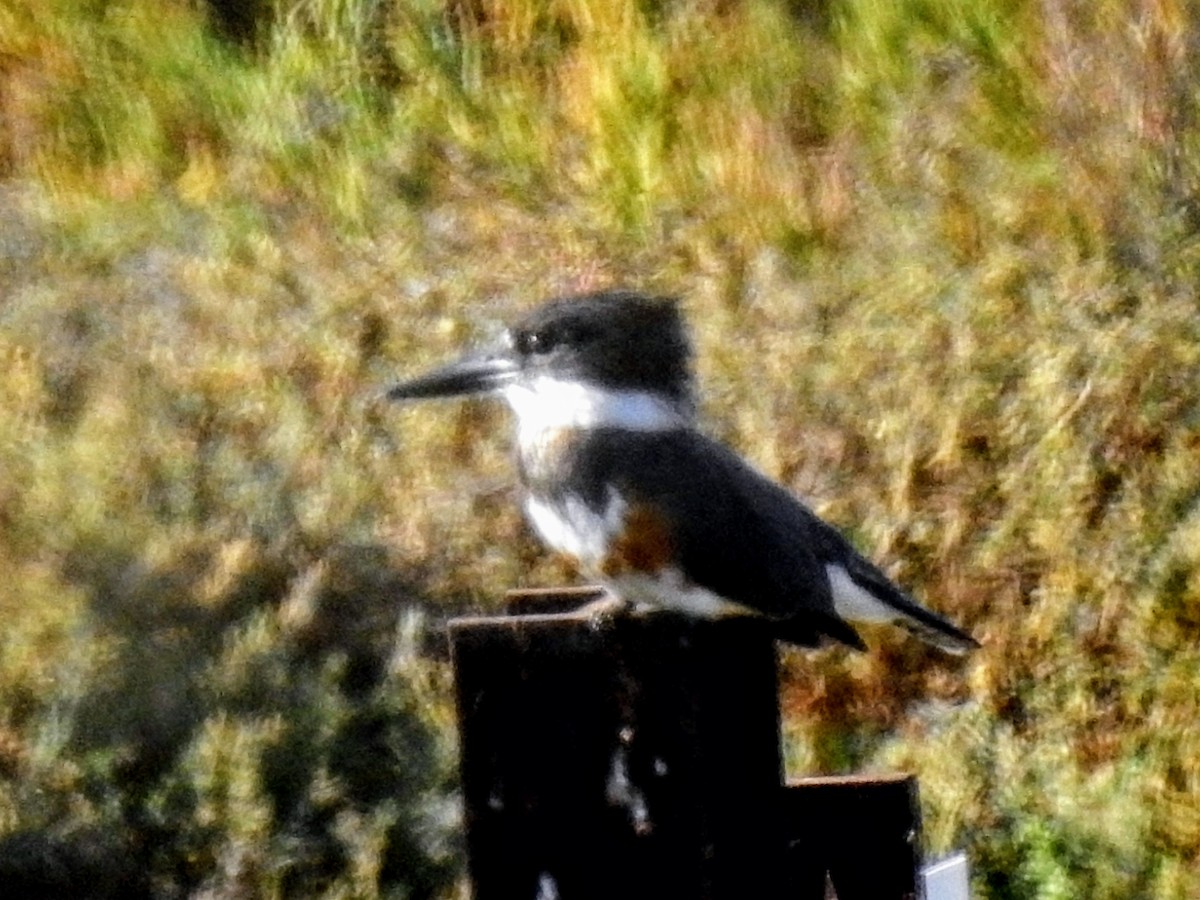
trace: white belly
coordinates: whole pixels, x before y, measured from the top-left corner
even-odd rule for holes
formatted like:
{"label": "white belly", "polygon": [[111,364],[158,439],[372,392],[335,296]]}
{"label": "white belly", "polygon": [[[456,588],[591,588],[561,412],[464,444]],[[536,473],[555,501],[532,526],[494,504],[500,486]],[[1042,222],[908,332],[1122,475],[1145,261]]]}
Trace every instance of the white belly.
{"label": "white belly", "polygon": [[[572,557],[596,575],[611,543],[621,531],[627,505],[615,491],[610,491],[604,510],[593,509],[580,499],[568,497],[562,503],[549,503],[531,495],[526,498],[525,511],[538,536],[551,548]],[[704,618],[749,614],[750,610],[701,587],[688,583],[677,569],[668,568],[654,575],[632,571],[615,577],[601,577],[602,582],[611,593],[637,606],[665,608]]]}
{"label": "white belly", "polygon": [[655,576],[641,573],[629,573],[606,581],[606,586],[619,597],[640,607],[664,608],[706,619],[753,614],[752,610],[723,598],[715,593],[701,587],[686,583],[677,569],[665,569]]}
{"label": "white belly", "polygon": [[526,497],[525,510],[529,520],[540,537],[550,548],[573,557],[586,567],[598,567],[613,537],[619,533],[626,505],[614,491],[610,491],[608,502],[603,510],[594,510],[579,498],[568,497],[561,503],[548,503],[532,495]]}

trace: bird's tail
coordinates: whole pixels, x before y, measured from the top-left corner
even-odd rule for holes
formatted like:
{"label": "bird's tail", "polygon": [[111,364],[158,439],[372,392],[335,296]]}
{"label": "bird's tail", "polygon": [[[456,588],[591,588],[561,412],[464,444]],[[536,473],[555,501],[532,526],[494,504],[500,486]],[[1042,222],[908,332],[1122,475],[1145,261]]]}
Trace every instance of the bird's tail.
{"label": "bird's tail", "polygon": [[963,654],[980,646],[974,638],[941,616],[923,607],[893,584],[872,564],[856,555],[848,560],[849,566],[831,563],[827,568],[835,609],[840,616],[851,622],[890,622],[905,629],[927,642],[947,652],[958,655]]}
{"label": "bird's tail", "polygon": [[894,621],[899,626],[928,643],[946,652],[956,655],[961,655],[980,647],[979,642],[971,636],[943,618],[921,607],[915,606],[920,615],[906,610]]}

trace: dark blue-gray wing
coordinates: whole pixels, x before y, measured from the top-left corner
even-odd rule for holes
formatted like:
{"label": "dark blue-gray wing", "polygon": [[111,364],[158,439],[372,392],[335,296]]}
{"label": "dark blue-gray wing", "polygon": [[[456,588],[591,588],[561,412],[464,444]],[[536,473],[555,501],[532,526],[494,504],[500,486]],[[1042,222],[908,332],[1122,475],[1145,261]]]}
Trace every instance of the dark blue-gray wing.
{"label": "dark blue-gray wing", "polygon": [[773,620],[779,638],[803,645],[817,644],[826,636],[863,649],[862,641],[849,623],[837,613],[830,572],[845,573],[851,583],[879,604],[888,619],[949,652],[962,652],[978,645],[972,638],[941,617],[916,603],[849,544],[844,537],[781,487],[767,479],[726,448],[696,432],[682,430],[623,435],[621,441],[589,441],[576,462],[592,484],[614,484],[628,502],[643,502],[668,513],[677,564],[687,580]]}
{"label": "dark blue-gray wing", "polygon": [[835,614],[828,577],[807,521],[813,517],[795,498],[748,466],[728,449],[689,430],[635,434],[623,433],[619,442],[598,434],[581,448],[574,465],[577,491],[590,485],[614,485],[628,503],[644,503],[668,513],[675,560],[685,578],[690,582],[773,620],[778,638],[802,645],[816,645],[827,637],[864,649],[855,629]]}
{"label": "dark blue-gray wing", "polygon": [[941,616],[922,606],[896,585],[876,566],[858,553],[840,533],[823,521],[813,516],[813,533],[819,557],[827,564],[842,567],[853,584],[868,594],[889,610],[891,622],[907,630],[925,641],[950,653],[961,654],[980,646],[975,639]]}

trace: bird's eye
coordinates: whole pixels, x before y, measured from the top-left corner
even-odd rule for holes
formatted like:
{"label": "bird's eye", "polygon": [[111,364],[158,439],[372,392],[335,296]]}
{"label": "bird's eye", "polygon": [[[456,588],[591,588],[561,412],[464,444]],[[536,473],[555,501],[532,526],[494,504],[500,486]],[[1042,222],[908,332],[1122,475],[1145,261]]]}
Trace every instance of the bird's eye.
{"label": "bird's eye", "polygon": [[523,331],[516,336],[516,348],[520,354],[525,356],[548,353],[553,347],[555,342],[551,332],[544,330],[540,331]]}
{"label": "bird's eye", "polygon": [[515,337],[515,348],[522,356],[543,355],[564,346],[571,347],[580,347],[592,337],[592,331],[572,323],[560,323],[555,325],[535,330],[520,331]]}

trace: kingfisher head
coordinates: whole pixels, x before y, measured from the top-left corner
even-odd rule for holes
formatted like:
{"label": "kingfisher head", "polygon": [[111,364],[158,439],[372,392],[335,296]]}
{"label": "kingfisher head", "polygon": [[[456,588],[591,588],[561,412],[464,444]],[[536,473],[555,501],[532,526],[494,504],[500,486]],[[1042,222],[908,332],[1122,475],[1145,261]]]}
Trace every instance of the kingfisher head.
{"label": "kingfisher head", "polygon": [[516,414],[523,434],[550,428],[618,427],[654,430],[687,424],[693,412],[689,341],[676,301],[627,291],[610,291],[552,299],[509,328],[497,344],[388,389],[387,398],[399,400],[492,393],[502,396]]}

